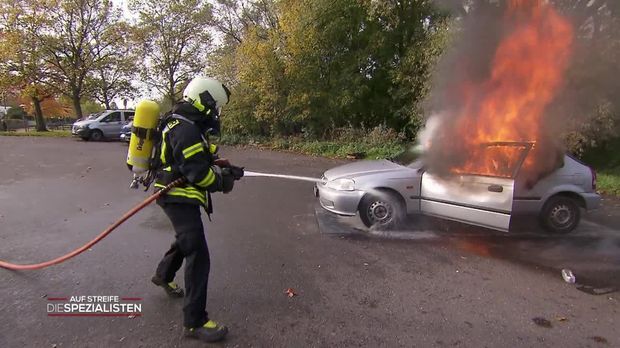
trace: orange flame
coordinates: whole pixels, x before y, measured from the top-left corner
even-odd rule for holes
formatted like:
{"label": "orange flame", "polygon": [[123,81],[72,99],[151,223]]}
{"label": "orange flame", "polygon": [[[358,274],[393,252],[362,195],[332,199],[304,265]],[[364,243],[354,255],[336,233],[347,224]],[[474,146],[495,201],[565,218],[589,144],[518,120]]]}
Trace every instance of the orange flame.
{"label": "orange flame", "polygon": [[[467,151],[466,161],[451,168],[454,173],[462,172],[510,177],[522,149],[501,147],[484,149],[479,146],[483,143],[513,141],[536,144],[544,140],[543,119],[545,110],[554,98],[563,81],[563,76],[569,62],[573,38],[573,30],[571,24],[548,4],[538,0],[510,0],[506,9],[504,24],[512,29],[499,44],[494,55],[489,79],[479,84],[466,83],[463,87],[463,107],[458,111],[455,126],[458,139],[450,139],[454,144],[458,143],[459,151]],[[548,161],[540,150],[541,146],[534,145],[533,153],[528,156],[523,166],[526,171]]]}

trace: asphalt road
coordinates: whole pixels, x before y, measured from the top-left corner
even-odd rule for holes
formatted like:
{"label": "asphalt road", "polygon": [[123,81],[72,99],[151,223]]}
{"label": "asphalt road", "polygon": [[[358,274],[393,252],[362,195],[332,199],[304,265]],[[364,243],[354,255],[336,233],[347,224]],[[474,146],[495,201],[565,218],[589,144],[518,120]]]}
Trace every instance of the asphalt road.
{"label": "asphalt road", "polygon": [[[205,220],[212,261],[208,306],[212,318],[228,325],[231,333],[221,347],[357,347],[558,347],[619,347],[620,233],[593,221],[585,221],[576,233],[568,237],[539,237],[526,220],[512,236],[439,221],[415,219],[413,231],[364,232],[357,220],[336,218],[317,209],[311,183],[261,178],[244,178],[230,195],[216,195],[213,222]],[[0,269],[0,347],[196,347],[204,345],[181,337],[181,301],[170,299],[149,281],[157,262],[172,241],[173,233],[161,210],[155,205],[148,207],[91,250],[63,264],[39,271],[15,272]],[[38,262],[57,257],[91,239],[123,213],[146,197],[145,192],[128,189],[130,174],[125,166],[126,146],[116,142],[93,143],[67,139],[0,137],[0,259],[20,263]],[[251,149],[223,148],[225,156],[251,170],[317,177],[338,161]],[[46,309],[52,298],[103,295],[137,298],[142,307],[142,317],[49,317]],[[563,281],[559,269],[572,268],[578,280],[574,286]],[[289,298],[283,291],[292,287],[297,295]]]}

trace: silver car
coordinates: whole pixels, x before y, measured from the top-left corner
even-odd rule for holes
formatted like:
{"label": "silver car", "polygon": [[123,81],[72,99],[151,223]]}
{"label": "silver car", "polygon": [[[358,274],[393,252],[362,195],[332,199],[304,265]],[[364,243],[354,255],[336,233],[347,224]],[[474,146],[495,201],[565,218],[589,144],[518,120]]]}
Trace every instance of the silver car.
{"label": "silver car", "polygon": [[490,149],[500,147],[513,147],[520,152],[511,163],[503,163],[502,175],[494,176],[471,173],[463,173],[446,177],[435,175],[425,170],[420,151],[412,148],[389,160],[360,161],[336,167],[325,172],[321,183],[315,185],[315,193],[324,209],[339,215],[353,216],[358,213],[366,226],[378,225],[384,228],[394,228],[406,214],[424,214],[506,232],[509,230],[511,215],[537,215],[541,224],[547,231],[555,233],[567,233],[575,229],[580,220],[581,209],[595,209],[600,203],[600,197],[596,192],[596,175],[593,170],[570,156],[565,155],[558,168],[534,184],[527,185],[519,176],[519,171],[533,145],[526,143],[494,143],[485,145]]}
{"label": "silver car", "polygon": [[86,141],[88,140],[99,141],[108,138],[119,139],[121,134],[122,127],[134,116],[135,112],[134,110],[106,110],[106,111],[89,115],[86,119],[80,120],[74,123],[72,127],[72,135],[81,138]]}

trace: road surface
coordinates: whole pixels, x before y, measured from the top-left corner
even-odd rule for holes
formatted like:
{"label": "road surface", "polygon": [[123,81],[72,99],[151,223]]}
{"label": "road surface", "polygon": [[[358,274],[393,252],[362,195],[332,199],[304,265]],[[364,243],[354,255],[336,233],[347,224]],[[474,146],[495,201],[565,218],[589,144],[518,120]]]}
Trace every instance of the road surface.
{"label": "road surface", "polygon": [[[419,219],[413,230],[387,233],[362,231],[360,221],[335,217],[317,208],[311,183],[261,178],[244,178],[229,195],[216,194],[213,222],[205,221],[212,262],[208,306],[211,317],[229,326],[230,334],[221,347],[591,347],[619,347],[620,233],[595,221],[586,221],[570,237],[539,237],[527,223],[511,236],[455,224]],[[201,347],[202,343],[182,338],[181,301],[170,299],[149,281],[159,260],[174,236],[160,208],[154,205],[141,212],[91,250],[63,264],[39,271],[15,272],[0,269],[0,347]],[[20,263],[38,262],[57,257],[88,241],[147,195],[129,188],[130,174],[125,165],[126,145],[116,142],[91,143],[72,139],[0,137],[0,259]],[[224,156],[250,170],[319,177],[324,170],[342,162],[338,161],[253,149],[223,148]],[[116,296],[133,299],[142,306],[142,317],[48,317],[48,305],[72,296]],[[576,285],[564,283],[559,270],[570,267],[578,280]],[[292,288],[297,296],[288,297],[284,290]]]}

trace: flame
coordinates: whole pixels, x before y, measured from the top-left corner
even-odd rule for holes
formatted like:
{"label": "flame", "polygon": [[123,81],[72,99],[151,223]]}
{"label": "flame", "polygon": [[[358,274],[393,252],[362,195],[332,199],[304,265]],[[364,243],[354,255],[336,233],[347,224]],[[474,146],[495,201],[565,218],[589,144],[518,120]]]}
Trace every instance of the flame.
{"label": "flame", "polygon": [[[452,127],[455,133],[447,137],[449,141],[443,141],[444,151],[467,153],[459,163],[452,166],[451,172],[512,177],[526,148],[533,146],[532,152],[525,160],[521,169],[530,170],[548,161],[540,145],[545,142],[544,123],[545,110],[562,86],[564,74],[569,63],[573,39],[573,29],[568,20],[559,14],[546,2],[538,0],[509,0],[502,22],[508,34],[501,40],[494,54],[488,79],[480,83],[465,82],[460,87],[461,107],[457,110]],[[480,146],[490,142],[524,142],[515,146]]]}

